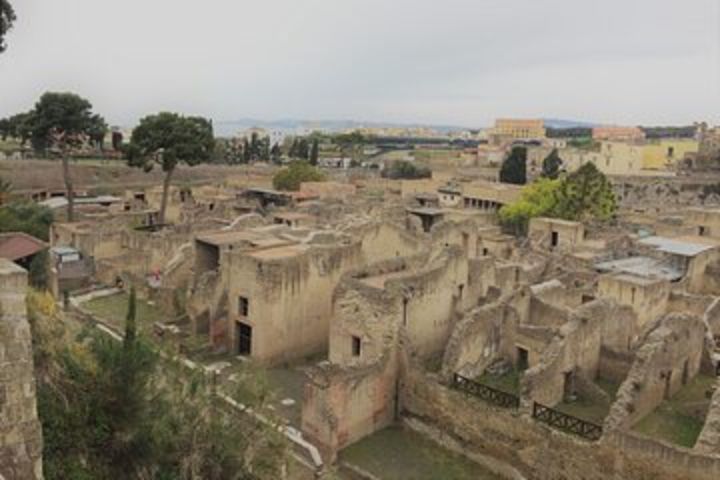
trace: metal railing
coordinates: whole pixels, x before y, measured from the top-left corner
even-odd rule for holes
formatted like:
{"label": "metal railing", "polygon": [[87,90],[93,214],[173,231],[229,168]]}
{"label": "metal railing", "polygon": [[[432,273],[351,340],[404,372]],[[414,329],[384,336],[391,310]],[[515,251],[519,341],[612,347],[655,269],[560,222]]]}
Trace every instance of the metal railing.
{"label": "metal railing", "polygon": [[456,373],[453,378],[453,384],[456,389],[463,391],[494,405],[505,408],[519,409],[521,399],[517,396],[488,386],[470,379],[466,378],[461,375]]}
{"label": "metal railing", "polygon": [[569,433],[575,434],[589,440],[594,441],[599,440],[603,431],[602,426],[578,418],[534,402],[532,416],[537,420]]}

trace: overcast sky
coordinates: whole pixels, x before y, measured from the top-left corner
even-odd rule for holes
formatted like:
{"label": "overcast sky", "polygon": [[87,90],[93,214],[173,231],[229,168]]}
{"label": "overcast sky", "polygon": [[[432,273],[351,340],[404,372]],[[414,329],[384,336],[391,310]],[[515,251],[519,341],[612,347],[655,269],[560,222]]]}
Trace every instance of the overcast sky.
{"label": "overcast sky", "polygon": [[111,124],[131,125],[140,116],[164,109],[209,116],[217,121],[248,117],[261,118],[342,119],[486,126],[499,116],[561,118],[623,124],[681,124],[703,119],[720,124],[720,0],[182,0],[11,0],[19,17],[7,40],[9,48],[0,58],[0,117],[29,108],[44,90],[73,91],[87,97]]}

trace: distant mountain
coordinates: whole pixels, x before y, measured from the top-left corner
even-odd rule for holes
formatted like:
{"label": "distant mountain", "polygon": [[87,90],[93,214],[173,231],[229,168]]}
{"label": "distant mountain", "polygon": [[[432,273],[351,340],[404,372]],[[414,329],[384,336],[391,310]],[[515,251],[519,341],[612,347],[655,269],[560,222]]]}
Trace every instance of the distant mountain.
{"label": "distant mountain", "polygon": [[[372,121],[340,120],[322,120],[288,119],[266,120],[251,118],[242,118],[234,120],[214,121],[215,133],[220,136],[228,136],[249,128],[255,127],[281,131],[289,133],[301,131],[309,131],[318,130],[331,133],[356,128],[428,128],[443,133],[465,130],[479,130],[483,128],[475,126],[471,127],[459,125],[412,123],[403,123]],[[546,127],[555,128],[573,128],[578,127],[591,128],[599,124],[589,122],[563,119],[544,119]]]}
{"label": "distant mountain", "polygon": [[356,128],[430,128],[442,132],[446,132],[471,129],[470,127],[455,125],[442,125],[415,123],[400,123],[369,121],[341,120],[312,120],[292,119],[264,120],[249,118],[224,121],[214,121],[213,123],[216,133],[221,136],[233,134],[239,131],[253,127],[290,132],[301,130],[317,130],[329,132],[336,132]]}
{"label": "distant mountain", "polygon": [[583,121],[570,120],[562,119],[544,119],[545,126],[549,128],[561,129],[572,128],[591,128],[599,126],[600,124]]}

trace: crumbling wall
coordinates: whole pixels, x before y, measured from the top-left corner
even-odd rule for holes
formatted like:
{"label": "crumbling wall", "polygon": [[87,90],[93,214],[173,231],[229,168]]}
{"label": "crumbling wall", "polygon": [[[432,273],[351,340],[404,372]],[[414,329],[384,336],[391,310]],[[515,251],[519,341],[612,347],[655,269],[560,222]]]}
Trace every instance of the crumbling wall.
{"label": "crumbling wall", "polygon": [[327,459],[334,460],[339,450],[364,437],[391,424],[396,415],[397,367],[396,355],[392,349],[374,365],[363,367],[340,368],[336,365],[328,364],[321,365],[308,372],[308,380],[304,386],[301,429],[306,438],[323,450]]}
{"label": "crumbling wall", "polygon": [[486,367],[499,358],[503,358],[514,363],[515,359],[515,336],[520,319],[518,314],[504,298],[491,304],[480,307],[467,312],[453,330],[445,350],[442,367],[443,378],[450,379],[454,373],[459,373],[468,378],[474,378],[482,374]]}
{"label": "crumbling wall", "polygon": [[705,324],[700,318],[686,314],[673,313],[665,316],[647,336],[637,352],[635,361],[626,379],[617,393],[617,399],[604,423],[607,430],[628,429],[637,421],[652,411],[665,399],[670,397],[696,376],[700,368],[705,339]]}
{"label": "crumbling wall", "polygon": [[566,391],[571,387],[567,385],[568,375],[581,376],[591,380],[595,379],[597,374],[602,338],[602,329],[604,308],[599,300],[585,305],[573,313],[569,321],[561,327],[559,332],[547,349],[540,363],[527,371],[521,381],[522,402],[528,406],[531,400],[548,406],[553,406],[563,400]]}
{"label": "crumbling wall", "polygon": [[36,385],[34,376],[30,329],[28,324],[25,300],[27,285],[27,272],[6,259],[0,259],[0,363],[1,367],[0,384],[0,479],[15,480],[42,480],[42,446],[41,429],[36,410]]}
{"label": "crumbling wall", "polygon": [[709,454],[720,455],[720,379],[716,382],[715,391],[712,398],[710,407],[706,416],[706,420],[702,431],[695,445],[694,450],[700,453]]}
{"label": "crumbling wall", "polygon": [[420,252],[423,247],[422,243],[417,239],[400,228],[388,223],[383,222],[369,225],[354,233],[361,239],[363,260],[365,264],[373,263],[395,257],[404,257],[414,255]]}
{"label": "crumbling wall", "polygon": [[441,384],[435,376],[410,367],[401,385],[400,394],[401,411],[406,422],[442,444],[459,451],[472,458],[490,459],[482,463],[504,477],[516,479],[539,480],[714,480],[720,476],[720,457],[712,457],[622,432],[605,434],[599,442],[588,442],[549,427],[523,414],[499,408]]}
{"label": "crumbling wall", "polygon": [[688,269],[686,275],[688,284],[687,287],[688,292],[695,294],[703,294],[716,295],[720,294],[720,249],[714,248],[703,252],[692,258],[689,262]]}

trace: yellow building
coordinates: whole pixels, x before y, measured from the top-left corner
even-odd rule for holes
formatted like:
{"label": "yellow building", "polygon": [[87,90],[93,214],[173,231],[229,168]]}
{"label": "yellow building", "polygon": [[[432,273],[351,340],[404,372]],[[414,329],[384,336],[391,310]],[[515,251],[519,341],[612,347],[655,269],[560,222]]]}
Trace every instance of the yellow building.
{"label": "yellow building", "polygon": [[682,160],[687,153],[696,153],[699,147],[698,142],[693,139],[668,139],[653,143],[648,143],[642,147],[642,168],[649,170],[662,170],[674,167],[677,162]]}
{"label": "yellow building", "polygon": [[546,131],[543,119],[496,119],[495,126],[491,131],[489,135],[497,137],[513,139],[544,139],[546,136]]}
{"label": "yellow building", "polygon": [[594,163],[599,170],[608,175],[648,175],[671,174],[676,164],[683,159],[686,153],[697,152],[698,148],[698,142],[691,139],[666,139],[655,142],[650,142],[642,144],[617,142],[601,142],[600,151],[591,151],[575,149],[566,149],[559,152],[568,171],[574,171],[585,163]]}

